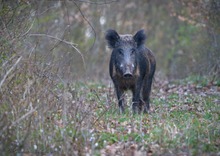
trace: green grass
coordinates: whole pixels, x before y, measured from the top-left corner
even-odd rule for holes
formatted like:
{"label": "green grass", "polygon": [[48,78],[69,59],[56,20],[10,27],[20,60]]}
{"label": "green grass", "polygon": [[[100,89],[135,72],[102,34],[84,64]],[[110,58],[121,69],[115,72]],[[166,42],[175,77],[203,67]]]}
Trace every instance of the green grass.
{"label": "green grass", "polygon": [[[89,153],[93,155],[99,155],[104,152],[106,154],[126,153],[126,151],[133,150],[143,154],[147,153],[156,155],[161,154],[175,154],[198,155],[203,153],[210,154],[218,154],[220,147],[220,108],[218,96],[219,92],[214,92],[210,95],[203,90],[203,88],[197,89],[195,93],[192,87],[184,92],[181,89],[185,87],[189,84],[183,81],[173,83],[175,87],[171,84],[167,91],[161,91],[160,85],[154,87],[151,98],[151,114],[140,114],[133,115],[129,104],[132,102],[127,99],[126,114],[119,114],[116,97],[113,89],[101,84],[91,83],[81,83],[73,84],[70,88],[74,90],[71,101],[53,101],[53,107],[46,103],[41,107],[29,118],[23,120],[10,128],[8,127],[9,131],[4,131],[2,138],[6,146],[5,153],[11,153],[12,146],[16,151],[15,153],[23,152],[25,153],[46,154],[50,153],[65,154],[71,153],[82,154]],[[11,108],[6,103],[0,108],[1,115],[6,109],[9,113]],[[8,114],[7,119],[14,119],[13,114]]]}
{"label": "green grass", "polygon": [[[166,99],[160,99],[159,95],[154,95],[152,98],[152,107],[153,113],[145,115],[133,115],[127,111],[126,115],[112,114],[107,112],[103,118],[104,121],[106,117],[111,123],[103,121],[102,123],[103,127],[110,127],[109,133],[99,133],[101,139],[97,140],[102,149],[103,141],[104,139],[107,143],[111,144],[119,142],[133,141],[138,144],[142,144],[146,145],[155,143],[159,145],[163,150],[159,151],[159,153],[167,152],[165,150],[177,151],[179,152],[183,150],[192,154],[211,153],[218,153],[220,148],[218,144],[220,140],[220,129],[219,122],[220,108],[219,104],[213,102],[219,97],[215,96],[207,96],[203,97],[198,94],[194,94],[178,95],[181,93],[171,92],[166,95]],[[203,86],[206,84],[203,80],[201,86]]]}

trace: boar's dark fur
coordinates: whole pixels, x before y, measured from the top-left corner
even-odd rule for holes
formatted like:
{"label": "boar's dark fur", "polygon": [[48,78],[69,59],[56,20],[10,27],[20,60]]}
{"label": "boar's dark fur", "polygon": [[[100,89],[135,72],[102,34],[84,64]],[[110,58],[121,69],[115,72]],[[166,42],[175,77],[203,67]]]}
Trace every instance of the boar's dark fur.
{"label": "boar's dark fur", "polygon": [[114,30],[109,29],[106,33],[105,37],[107,41],[108,45],[112,50],[112,52],[109,66],[109,70],[111,78],[114,84],[118,100],[119,109],[123,114],[124,110],[124,91],[131,90],[133,95],[132,102],[132,107],[133,113],[139,113],[143,110],[146,114],[150,109],[150,96],[152,81],[155,71],[156,67],[156,63],[155,58],[153,54],[145,45],[146,36],[143,30],[138,31],[134,36],[130,35],[120,35]]}

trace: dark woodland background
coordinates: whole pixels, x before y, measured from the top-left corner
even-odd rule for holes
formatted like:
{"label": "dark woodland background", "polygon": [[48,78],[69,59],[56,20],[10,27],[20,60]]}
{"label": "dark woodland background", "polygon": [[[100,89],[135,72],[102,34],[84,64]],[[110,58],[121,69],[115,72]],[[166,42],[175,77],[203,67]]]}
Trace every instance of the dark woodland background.
{"label": "dark woodland background", "polygon": [[[143,155],[204,155],[219,154],[220,136],[219,118],[220,72],[220,0],[105,0],[0,0],[0,154],[5,155],[51,155],[101,155],[115,155],[120,152],[134,156]],[[144,29],[147,35],[146,45],[154,52],[157,62],[157,66],[151,98],[152,114],[133,116],[127,107],[126,114],[122,115],[117,113],[118,108],[113,86],[110,78],[108,69],[111,52],[105,42],[105,31],[111,28],[122,34],[135,34],[139,29]]]}
{"label": "dark woodland background", "polygon": [[6,62],[12,61],[16,61],[16,57],[22,57],[21,65],[28,61],[39,70],[48,74],[54,74],[64,80],[69,81],[88,78],[92,80],[105,81],[108,77],[108,63],[111,51],[107,48],[104,38],[105,31],[110,28],[115,29],[122,34],[133,34],[140,29],[144,29],[148,37],[146,44],[155,54],[157,62],[157,73],[169,79],[184,78],[193,75],[201,75],[210,76],[211,79],[216,79],[220,74],[220,44],[220,26],[220,2],[217,0],[181,0],[177,1],[171,0],[167,1],[155,0],[127,1],[83,1],[79,0],[65,1],[30,1],[26,0],[20,1],[6,1],[2,0],[0,8],[1,43],[0,52],[0,57],[1,69],[6,71],[1,73],[2,78],[9,67]]}

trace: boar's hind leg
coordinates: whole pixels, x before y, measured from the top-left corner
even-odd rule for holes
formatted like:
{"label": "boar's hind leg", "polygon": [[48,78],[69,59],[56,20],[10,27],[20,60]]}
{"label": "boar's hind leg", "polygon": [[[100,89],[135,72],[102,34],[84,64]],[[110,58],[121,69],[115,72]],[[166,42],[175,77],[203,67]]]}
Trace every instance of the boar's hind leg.
{"label": "boar's hind leg", "polygon": [[151,89],[152,79],[148,78],[146,82],[143,87],[143,90],[142,94],[144,102],[145,102],[144,107],[144,113],[148,113],[150,109],[150,95]]}
{"label": "boar's hind leg", "polygon": [[152,83],[155,69],[154,65],[152,71],[148,77],[146,77],[145,83],[143,87],[142,96],[145,103],[144,108],[144,113],[148,113],[150,109],[150,96]]}
{"label": "boar's hind leg", "polygon": [[145,83],[143,87],[142,96],[145,103],[144,108],[144,113],[148,113],[150,110],[150,96],[152,83],[154,75],[156,68],[156,64],[155,59],[152,59],[151,62],[150,71],[149,76],[145,77]]}

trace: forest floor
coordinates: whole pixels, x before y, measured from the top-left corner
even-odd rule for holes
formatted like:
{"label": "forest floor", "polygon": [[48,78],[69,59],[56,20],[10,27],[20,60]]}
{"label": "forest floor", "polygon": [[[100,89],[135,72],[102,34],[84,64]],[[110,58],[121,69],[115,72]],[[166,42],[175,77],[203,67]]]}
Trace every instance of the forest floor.
{"label": "forest floor", "polygon": [[101,155],[123,155],[130,156],[153,155],[220,155],[220,86],[216,83],[210,82],[206,79],[194,78],[190,78],[183,80],[169,83],[166,81],[155,81],[151,98],[151,110],[150,114],[134,115],[132,114],[130,105],[131,101],[131,95],[127,95],[128,103],[126,115],[119,115],[115,99],[113,96],[115,96],[111,88],[94,86],[89,89],[95,90],[94,94],[97,98],[96,100],[104,104],[98,107],[95,112],[99,114],[95,119],[93,130],[95,133],[96,138],[94,142]]}
{"label": "forest floor", "polygon": [[[155,80],[151,97],[151,110],[149,114],[132,114],[130,105],[131,101],[131,94],[126,94],[127,101],[126,114],[118,114],[117,100],[112,86],[108,86],[96,83],[77,83],[60,93],[56,90],[52,91],[54,96],[57,92],[57,101],[61,101],[61,105],[51,100],[46,101],[54,105],[46,105],[39,107],[33,106],[35,110],[14,120],[8,128],[8,132],[2,130],[2,146],[7,148],[3,150],[5,154],[10,153],[12,149],[18,153],[29,155],[29,153],[40,155],[108,155],[140,156],[143,155],[220,155],[220,85],[218,81],[211,82],[203,78],[188,78],[188,79],[171,82]],[[63,86],[57,86],[59,89]],[[47,99],[51,99],[48,95]]]}

